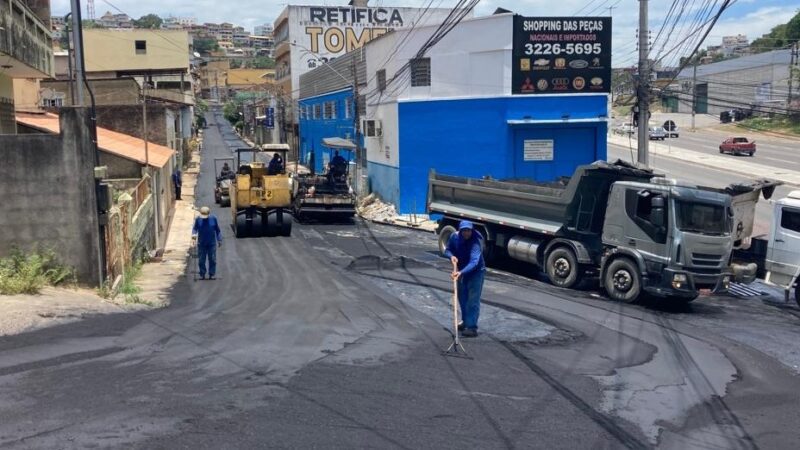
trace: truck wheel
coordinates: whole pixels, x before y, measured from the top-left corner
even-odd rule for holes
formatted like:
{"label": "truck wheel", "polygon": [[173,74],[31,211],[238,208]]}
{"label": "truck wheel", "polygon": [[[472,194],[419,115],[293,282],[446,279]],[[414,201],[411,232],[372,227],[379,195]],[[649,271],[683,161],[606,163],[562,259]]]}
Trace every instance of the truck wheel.
{"label": "truck wheel", "polygon": [[579,267],[577,263],[577,259],[572,250],[565,247],[559,247],[549,253],[546,262],[546,272],[552,284],[564,288],[573,288],[578,282]]}
{"label": "truck wheel", "polygon": [[798,284],[795,288],[795,299],[799,307],[800,305],[800,283],[798,283]]}
{"label": "truck wheel", "polygon": [[447,247],[448,241],[452,235],[458,231],[454,227],[450,225],[446,225],[440,230],[438,242],[440,255],[445,257],[445,252]]}
{"label": "truck wheel", "polygon": [[604,285],[608,294],[612,299],[629,303],[633,303],[637,301],[641,292],[641,277],[638,268],[633,262],[626,258],[621,258],[615,260],[610,263],[606,270],[604,280]]}
{"label": "truck wheel", "polygon": [[719,153],[721,154],[725,153],[724,152],[722,147],[719,147]]}
{"label": "truck wheel", "polygon": [[242,217],[236,217],[235,215],[234,220],[235,220],[234,227],[234,233],[236,238],[242,238],[247,236],[247,231],[246,220]]}

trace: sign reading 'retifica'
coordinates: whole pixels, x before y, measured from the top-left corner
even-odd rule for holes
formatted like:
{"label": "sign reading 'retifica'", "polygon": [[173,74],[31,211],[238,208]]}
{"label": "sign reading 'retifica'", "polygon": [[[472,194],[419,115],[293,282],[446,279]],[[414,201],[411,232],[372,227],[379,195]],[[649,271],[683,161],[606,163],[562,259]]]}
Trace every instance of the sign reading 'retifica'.
{"label": "sign reading 'retifica'", "polygon": [[515,16],[513,40],[512,83],[512,94],[609,93],[610,92],[611,72],[611,18],[589,17],[582,18],[568,17],[529,17]]}

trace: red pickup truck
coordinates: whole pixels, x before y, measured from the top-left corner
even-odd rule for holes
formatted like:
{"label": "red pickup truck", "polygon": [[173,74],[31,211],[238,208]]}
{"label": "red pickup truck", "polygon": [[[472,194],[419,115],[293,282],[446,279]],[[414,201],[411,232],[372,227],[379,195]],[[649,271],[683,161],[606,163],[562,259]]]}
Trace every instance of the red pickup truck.
{"label": "red pickup truck", "polygon": [[750,141],[744,137],[732,137],[725,140],[720,144],[719,149],[720,153],[730,153],[734,155],[745,155],[752,156],[756,151],[756,146],[755,141]]}

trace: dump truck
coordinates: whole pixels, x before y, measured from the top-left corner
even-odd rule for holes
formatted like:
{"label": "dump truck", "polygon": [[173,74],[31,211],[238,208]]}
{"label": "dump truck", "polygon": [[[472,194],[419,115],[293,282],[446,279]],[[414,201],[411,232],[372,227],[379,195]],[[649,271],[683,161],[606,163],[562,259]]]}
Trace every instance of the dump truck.
{"label": "dump truck", "polygon": [[[291,236],[293,218],[291,213],[294,182],[291,174],[285,171],[285,158],[289,148],[287,144],[266,144],[260,148],[236,148],[237,171],[234,181],[230,188],[232,224],[236,238],[248,236]],[[276,164],[270,165],[266,161],[269,154],[279,154],[282,162],[275,168]],[[250,154],[249,158],[242,157]]]}
{"label": "dump truck", "polygon": [[636,302],[644,293],[681,302],[693,301],[702,291],[725,292],[733,278],[729,264],[734,241],[734,203],[736,195],[751,194],[758,185],[719,189],[683,184],[658,176],[651,171],[619,161],[612,163],[599,161],[592,164],[579,166],[571,177],[554,183],[541,183],[525,180],[501,181],[460,177],[430,173],[427,205],[428,213],[442,216],[438,224],[439,246],[442,253],[459,220],[470,219],[484,238],[484,254],[487,259],[502,253],[513,259],[534,265],[542,269],[554,285],[572,289],[588,279],[598,278],[610,298],[626,302]]}
{"label": "dump truck", "polygon": [[322,174],[316,174],[312,163],[312,173],[296,176],[296,190],[294,194],[294,215],[299,220],[342,221],[351,219],[355,215],[356,209],[356,196],[350,184],[350,170],[351,152],[355,150],[355,146],[351,141],[339,138],[327,138],[322,141],[327,153],[323,153],[323,160],[327,170]]}

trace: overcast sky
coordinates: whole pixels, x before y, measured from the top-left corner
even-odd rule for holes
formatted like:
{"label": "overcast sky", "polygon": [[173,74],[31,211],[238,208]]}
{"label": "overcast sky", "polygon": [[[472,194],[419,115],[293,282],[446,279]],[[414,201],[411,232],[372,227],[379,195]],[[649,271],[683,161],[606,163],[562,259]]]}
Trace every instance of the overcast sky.
{"label": "overcast sky", "polygon": [[[251,31],[255,25],[272,22],[280,13],[287,3],[282,1],[258,0],[236,0],[234,7],[218,0],[95,0],[96,13],[98,17],[108,11],[116,12],[116,8],[135,18],[150,13],[155,13],[161,16],[194,17],[200,22],[228,22],[243,26]],[[636,57],[635,37],[638,26],[638,0],[483,0],[476,10],[476,15],[489,15],[499,6],[527,16],[582,15],[609,15],[608,6],[616,5],[611,14],[614,20],[613,31],[614,67],[631,65],[635,63]],[[728,9],[712,32],[706,44],[718,44],[723,35],[746,33],[751,40],[768,32],[776,25],[787,22],[800,8],[800,0],[739,0]],[[654,37],[661,25],[672,1],[650,1],[650,24]],[[420,7],[427,4],[428,0],[374,0],[369,3],[373,6],[401,6]],[[295,0],[292,4],[308,4],[334,6],[348,4],[347,0]],[[69,10],[70,0],[51,0],[53,15],[65,15]],[[435,0],[434,5],[440,3],[442,7],[454,5],[455,0]],[[673,34],[672,40],[666,42],[666,49],[671,48],[680,39]],[[661,39],[655,46],[657,51],[665,41]],[[84,7],[84,17],[86,0],[80,0]],[[704,2],[687,1],[688,4]]]}

